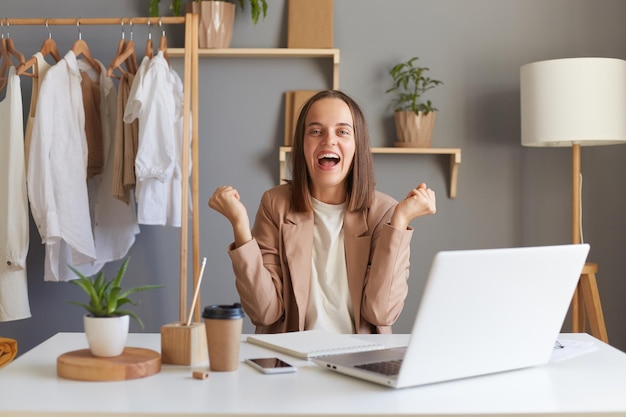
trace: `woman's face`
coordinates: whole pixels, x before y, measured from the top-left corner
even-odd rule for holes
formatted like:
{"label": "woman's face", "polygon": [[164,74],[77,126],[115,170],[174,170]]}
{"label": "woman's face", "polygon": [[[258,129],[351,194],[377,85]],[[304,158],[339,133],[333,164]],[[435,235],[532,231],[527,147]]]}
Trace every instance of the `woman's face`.
{"label": "woman's face", "polygon": [[334,98],[325,98],[317,101],[311,106],[305,120],[304,138],[303,147],[308,171],[312,181],[312,189],[313,197],[328,204],[340,204],[344,202],[346,197],[346,178],[351,168],[355,153],[356,144],[354,134],[354,124],[351,112],[348,106],[344,101]]}

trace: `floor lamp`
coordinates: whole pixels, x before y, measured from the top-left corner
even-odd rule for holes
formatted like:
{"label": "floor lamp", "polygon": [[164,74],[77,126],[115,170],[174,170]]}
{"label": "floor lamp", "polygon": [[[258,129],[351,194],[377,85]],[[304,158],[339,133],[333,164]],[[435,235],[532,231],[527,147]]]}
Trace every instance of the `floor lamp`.
{"label": "floor lamp", "polygon": [[[521,109],[521,141],[523,146],[546,147],[572,147],[572,244],[582,243],[581,208],[581,171],[580,158],[581,146],[611,145],[626,142],[626,61],[618,59],[585,57],[549,60],[532,63],[522,66],[520,71]],[[595,275],[597,264],[585,263],[572,303],[572,332],[584,332],[586,316],[594,336],[604,341],[608,341]]]}

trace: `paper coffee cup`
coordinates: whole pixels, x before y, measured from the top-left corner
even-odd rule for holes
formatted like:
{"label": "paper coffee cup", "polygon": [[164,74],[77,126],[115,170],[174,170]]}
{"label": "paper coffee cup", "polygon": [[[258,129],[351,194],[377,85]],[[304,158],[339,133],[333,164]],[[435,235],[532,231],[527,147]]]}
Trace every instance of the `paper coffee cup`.
{"label": "paper coffee cup", "polygon": [[240,343],[244,313],[240,303],[236,303],[231,305],[210,305],[204,308],[202,316],[204,320],[206,333],[210,370],[215,371],[233,371],[238,369],[239,359]]}

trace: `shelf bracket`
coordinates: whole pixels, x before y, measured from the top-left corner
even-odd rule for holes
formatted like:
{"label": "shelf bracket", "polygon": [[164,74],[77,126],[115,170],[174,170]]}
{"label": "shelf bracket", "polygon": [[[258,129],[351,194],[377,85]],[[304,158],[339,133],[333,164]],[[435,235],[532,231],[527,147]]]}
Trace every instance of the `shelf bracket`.
{"label": "shelf bracket", "polygon": [[452,200],[456,197],[457,191],[457,182],[458,176],[459,166],[461,162],[461,151],[459,148],[458,151],[450,154],[450,181],[449,196]]}

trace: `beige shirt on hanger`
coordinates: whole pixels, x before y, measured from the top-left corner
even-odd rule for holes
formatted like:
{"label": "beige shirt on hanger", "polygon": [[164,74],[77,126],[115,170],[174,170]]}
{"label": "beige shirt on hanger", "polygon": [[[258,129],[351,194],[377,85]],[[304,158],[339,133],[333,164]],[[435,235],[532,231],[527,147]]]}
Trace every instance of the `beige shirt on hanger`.
{"label": "beige shirt on hanger", "polygon": [[0,321],[16,320],[31,317],[27,288],[26,258],[29,245],[29,221],[24,158],[22,100],[20,79],[15,72],[15,67],[10,67],[5,99],[0,102],[0,141],[3,150],[0,155],[0,246],[3,257],[0,263]]}

